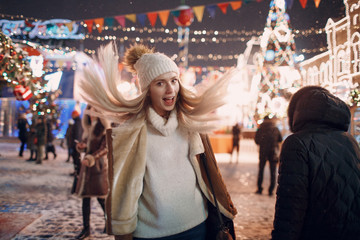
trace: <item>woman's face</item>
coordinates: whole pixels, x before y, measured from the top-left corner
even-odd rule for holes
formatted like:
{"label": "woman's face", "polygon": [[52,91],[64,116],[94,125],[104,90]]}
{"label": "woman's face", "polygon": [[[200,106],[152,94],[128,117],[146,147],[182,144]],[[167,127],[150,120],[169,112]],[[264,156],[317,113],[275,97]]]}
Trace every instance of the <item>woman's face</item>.
{"label": "woman's face", "polygon": [[177,74],[173,72],[169,72],[161,75],[154,80],[150,84],[150,90],[149,88],[150,94],[151,104],[154,110],[161,116],[166,116],[166,113],[174,109],[178,94],[179,90],[179,78]]}

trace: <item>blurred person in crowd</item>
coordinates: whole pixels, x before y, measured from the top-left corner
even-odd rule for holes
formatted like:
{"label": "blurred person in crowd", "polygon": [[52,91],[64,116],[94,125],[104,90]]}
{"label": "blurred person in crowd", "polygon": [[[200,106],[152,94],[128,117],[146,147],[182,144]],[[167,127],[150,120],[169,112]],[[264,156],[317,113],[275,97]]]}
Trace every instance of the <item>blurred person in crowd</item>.
{"label": "blurred person in crowd", "polygon": [[347,104],[324,88],[317,86],[307,86],[297,91],[291,98],[288,109],[288,116],[289,128],[293,134],[286,138],[282,147],[280,158],[277,194],[272,239],[335,240],[347,240],[360,239],[360,151],[358,143],[348,132],[351,121],[351,113]]}
{"label": "blurred person in crowd", "polygon": [[47,130],[46,121],[44,116],[38,116],[36,120],[35,130],[36,134],[35,133],[36,138],[36,142],[37,156],[36,162],[37,164],[41,164],[45,154],[45,148],[47,136]]}
{"label": "blurred person in crowd", "polygon": [[234,123],[236,124],[232,127],[232,154],[230,160],[232,163],[233,155],[237,156],[235,157],[237,164],[239,160],[240,147],[240,143],[241,129],[238,123]]}
{"label": "blurred person in crowd", "polygon": [[30,157],[25,161],[36,161],[37,157],[37,146],[36,127],[35,129],[36,123],[36,118],[33,117],[31,122],[28,139],[27,144],[27,146],[30,151]]}
{"label": "blurred person in crowd", "polygon": [[[65,139],[67,151],[68,153],[66,162],[70,162],[70,159],[72,155],[72,147],[71,149],[70,144],[73,140],[72,141],[72,136],[71,134],[74,123],[74,121],[72,118],[68,120],[68,125],[65,135]],[[63,145],[63,142],[62,143]]]}
{"label": "blurred person in crowd", "polygon": [[[77,149],[82,152],[85,152],[85,156],[82,160],[82,164],[80,173],[75,192],[78,196],[82,197],[83,228],[81,232],[77,237],[77,239],[84,239],[90,235],[90,213],[91,207],[90,205],[91,197],[96,197],[105,214],[105,198],[108,192],[108,184],[107,173],[108,169],[106,152],[108,152],[106,144],[106,129],[110,127],[110,123],[106,120],[88,115],[85,111],[82,121],[83,133],[81,142],[77,144]],[[92,109],[89,104],[86,109],[91,111]]]}
{"label": "blurred person in crowd", "polygon": [[[81,121],[80,114],[77,110],[74,110],[71,115],[73,120],[74,120],[74,123],[71,129],[70,136],[71,142],[70,140],[69,145],[68,147],[72,149],[71,150],[73,160],[74,168],[74,173],[70,174],[76,177],[80,172],[81,162],[80,158],[80,154],[76,149],[76,144],[80,142],[82,138],[83,130]],[[77,185],[74,182],[72,193],[75,189],[74,188]]]}
{"label": "blurred person in crowd", "polygon": [[17,123],[18,135],[18,137],[21,142],[20,148],[19,151],[19,156],[21,157],[23,156],[23,152],[27,143],[29,131],[29,124],[27,120],[26,115],[25,113],[21,113],[19,116]]}
{"label": "blurred person in crowd", "polygon": [[[118,79],[118,59],[117,52],[111,44],[99,50],[98,63],[90,60],[84,72],[83,80],[80,84],[83,98],[102,113],[98,116],[105,116],[122,123],[119,127],[108,130],[109,170],[110,193],[106,200],[107,222],[107,233],[115,235],[115,239],[180,239],[205,240],[208,231],[215,231],[206,227],[208,203],[214,204],[213,197],[206,177],[202,174],[203,166],[198,155],[205,151],[204,138],[198,133],[204,133],[214,129],[210,122],[218,118],[210,114],[224,103],[223,98],[226,94],[228,83],[234,71],[228,72],[200,96],[189,90],[181,83],[179,69],[173,60],[163,54],[154,51],[143,45],[134,45],[127,50],[125,56],[125,65],[138,76],[141,92],[139,96],[130,100],[125,98],[115,87]],[[211,179],[217,190],[216,194],[220,210],[228,218],[233,219],[236,212],[216,164],[213,162],[209,168]]]}
{"label": "blurred person in crowd", "polygon": [[262,185],[263,181],[264,169],[267,161],[269,162],[270,172],[270,185],[268,189],[268,195],[272,197],[276,182],[276,173],[277,165],[279,158],[280,144],[282,141],[282,136],[279,129],[276,125],[276,119],[271,119],[267,114],[263,120],[255,134],[255,142],[259,147],[259,163],[258,172],[257,189],[256,194],[262,194],[263,189]]}
{"label": "blurred person in crowd", "polygon": [[56,153],[56,149],[54,143],[55,138],[53,132],[53,128],[52,117],[50,116],[46,119],[47,133],[47,139],[45,151],[45,156],[44,160],[47,160],[48,158],[48,154],[50,151],[53,155],[54,159],[55,159],[57,155]]}

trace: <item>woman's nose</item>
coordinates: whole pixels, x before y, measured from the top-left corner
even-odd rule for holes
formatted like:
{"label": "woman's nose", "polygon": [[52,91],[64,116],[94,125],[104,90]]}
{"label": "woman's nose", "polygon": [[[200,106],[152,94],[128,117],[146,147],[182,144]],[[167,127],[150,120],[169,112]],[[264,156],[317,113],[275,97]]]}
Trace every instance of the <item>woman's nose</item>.
{"label": "woman's nose", "polygon": [[174,86],[173,86],[169,83],[167,83],[166,88],[166,92],[173,92],[174,90]]}

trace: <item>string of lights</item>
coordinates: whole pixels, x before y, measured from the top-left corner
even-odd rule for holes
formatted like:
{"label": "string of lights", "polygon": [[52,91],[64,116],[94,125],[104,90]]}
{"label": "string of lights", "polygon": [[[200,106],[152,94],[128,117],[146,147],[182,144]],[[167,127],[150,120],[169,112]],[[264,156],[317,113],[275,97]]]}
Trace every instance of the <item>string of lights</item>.
{"label": "string of lights", "polygon": [[[264,31],[249,30],[225,29],[227,30],[190,30],[190,34],[195,36],[199,35],[214,36],[255,36],[260,36]],[[124,27],[120,26],[116,26],[110,27],[106,26],[102,27],[103,32],[111,31],[120,32],[132,32],[141,34],[162,33],[172,35],[177,34],[178,28],[171,29],[162,27],[158,28],[153,27],[153,28],[144,27],[140,28],[132,26],[133,27],[128,27],[122,28]],[[314,35],[321,34],[325,33],[325,28],[315,28],[311,27],[310,29],[293,29],[293,33],[295,37],[306,37],[310,35]],[[101,26],[95,24],[91,29],[96,30]],[[82,23],[83,27],[87,27],[86,23]],[[87,34],[90,35],[92,34]]]}

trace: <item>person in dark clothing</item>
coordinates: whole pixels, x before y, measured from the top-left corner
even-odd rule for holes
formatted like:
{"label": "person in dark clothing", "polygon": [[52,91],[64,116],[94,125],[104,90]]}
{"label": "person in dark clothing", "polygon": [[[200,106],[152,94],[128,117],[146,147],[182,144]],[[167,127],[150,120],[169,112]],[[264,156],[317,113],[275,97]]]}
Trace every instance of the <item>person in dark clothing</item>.
{"label": "person in dark clothing", "polygon": [[19,117],[17,123],[18,133],[18,137],[21,142],[20,148],[19,151],[19,156],[21,157],[23,156],[23,152],[28,139],[28,134],[29,124],[26,118],[26,114],[25,113],[21,113]]}
{"label": "person in dark clothing", "polygon": [[28,137],[27,146],[30,151],[30,157],[25,161],[36,161],[37,157],[37,148],[35,140],[37,141],[36,134],[36,127],[35,129],[36,123],[36,118],[33,118],[31,123]]}
{"label": "person in dark clothing", "polygon": [[52,120],[53,119],[49,118],[46,120],[47,132],[47,139],[45,151],[45,156],[44,160],[47,160],[48,158],[48,153],[51,152],[53,154],[54,158],[54,160],[57,156],[55,147],[53,142],[55,138],[53,132],[52,133],[53,127]]}
{"label": "person in dark clothing", "polygon": [[230,159],[232,162],[232,159],[235,151],[236,158],[236,162],[238,162],[239,158],[240,144],[240,138],[241,130],[238,123],[236,123],[232,128],[232,155]]}
{"label": "person in dark clothing", "polygon": [[73,127],[72,127],[70,135],[71,135],[71,142],[69,142],[69,146],[71,149],[74,167],[74,173],[71,175],[79,175],[80,171],[81,164],[80,157],[80,153],[76,150],[76,146],[78,142],[80,142],[82,138],[83,130],[81,122],[80,114],[78,111],[74,110],[72,113],[72,118],[74,121]]}
{"label": "person in dark clothing", "polygon": [[38,164],[42,164],[42,161],[45,153],[45,149],[47,134],[47,128],[44,116],[39,116],[36,120],[35,131],[36,129],[36,135],[37,156],[36,163]]}
{"label": "person in dark clothing", "polygon": [[320,240],[349,240],[360,238],[360,151],[359,146],[354,137],[349,134],[348,130],[351,120],[350,108],[341,100],[322,87],[316,86],[307,86],[297,91],[291,98],[288,109],[288,118],[290,130],[293,134],[286,138],[281,149],[278,180],[277,197],[272,235],[273,240],[281,239]]}
{"label": "person in dark clothing", "polygon": [[[107,173],[108,169],[107,164],[107,154],[108,150],[106,144],[106,129],[110,127],[110,123],[106,120],[91,116],[85,112],[82,119],[83,133],[82,142],[77,144],[77,149],[85,153],[82,163],[81,169],[75,192],[82,200],[83,228],[76,239],[84,239],[90,235],[90,227],[91,197],[96,197],[105,214],[105,198],[107,195],[109,187]],[[87,105],[87,110],[91,110],[91,105]]]}
{"label": "person in dark clothing", "polygon": [[279,130],[276,125],[275,119],[270,119],[269,116],[266,116],[263,121],[260,125],[255,135],[255,142],[259,147],[259,167],[257,185],[257,189],[256,193],[261,195],[263,190],[262,186],[264,171],[265,166],[267,161],[269,161],[270,171],[270,185],[268,191],[269,196],[273,196],[273,191],[275,187],[276,181],[276,170],[278,159],[279,145],[282,141],[282,136]]}
{"label": "person in dark clothing", "polygon": [[71,149],[70,144],[72,141],[72,136],[71,134],[74,122],[74,121],[71,117],[68,122],[68,126],[65,134],[65,139],[67,147],[68,152],[68,156],[66,162],[69,162],[70,160],[71,155],[72,157],[72,147]]}

